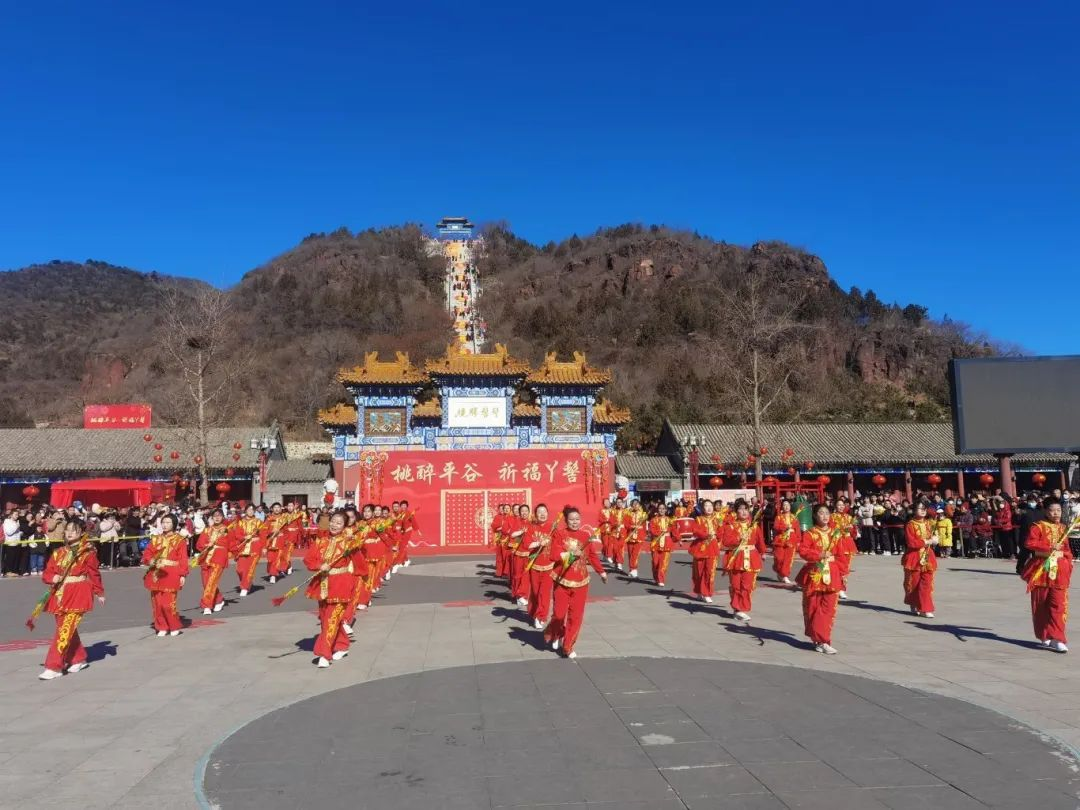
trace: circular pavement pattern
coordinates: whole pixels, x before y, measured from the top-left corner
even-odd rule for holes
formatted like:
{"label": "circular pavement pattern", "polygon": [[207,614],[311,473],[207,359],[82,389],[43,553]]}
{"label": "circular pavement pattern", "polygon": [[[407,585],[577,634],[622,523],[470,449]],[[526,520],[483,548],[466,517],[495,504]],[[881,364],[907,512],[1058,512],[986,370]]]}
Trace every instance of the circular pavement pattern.
{"label": "circular pavement pattern", "polygon": [[505,807],[641,809],[670,808],[934,808],[938,810],[991,807],[1077,808],[1080,779],[1072,755],[1010,719],[966,703],[872,680],[787,667],[723,661],[631,658],[569,661],[557,659],[435,670],[351,686],[274,711],[240,729],[209,754],[203,786],[209,806],[223,808],[413,808],[450,810]]}

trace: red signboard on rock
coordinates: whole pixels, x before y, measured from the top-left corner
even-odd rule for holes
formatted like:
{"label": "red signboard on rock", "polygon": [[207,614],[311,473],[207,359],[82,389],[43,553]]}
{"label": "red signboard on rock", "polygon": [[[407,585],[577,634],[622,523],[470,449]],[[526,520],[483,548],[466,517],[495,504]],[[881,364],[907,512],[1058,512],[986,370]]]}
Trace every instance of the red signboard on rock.
{"label": "red signboard on rock", "polygon": [[335,463],[335,471],[344,491],[355,491],[357,504],[371,503],[388,505],[395,501],[408,500],[410,513],[414,511],[420,537],[412,537],[413,551],[470,552],[486,551],[491,541],[489,526],[500,504],[546,504],[553,516],[568,504],[580,508],[584,525],[595,526],[603,499],[610,493],[614,474],[613,461],[608,457],[598,465],[579,450],[519,450],[441,451],[374,451],[362,454],[361,462]]}
{"label": "red signboard on rock", "polygon": [[98,404],[84,406],[84,429],[144,429],[151,426],[151,406],[147,404]]}

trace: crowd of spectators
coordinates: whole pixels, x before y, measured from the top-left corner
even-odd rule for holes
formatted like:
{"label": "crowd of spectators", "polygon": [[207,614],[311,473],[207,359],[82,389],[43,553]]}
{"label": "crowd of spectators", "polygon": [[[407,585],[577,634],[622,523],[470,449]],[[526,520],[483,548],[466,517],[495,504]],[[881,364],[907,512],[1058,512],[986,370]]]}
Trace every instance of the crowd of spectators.
{"label": "crowd of spectators", "polygon": [[[191,504],[152,504],[148,506],[115,509],[77,503],[63,510],[46,505],[9,506],[3,517],[3,542],[0,546],[0,570],[5,578],[42,574],[48,556],[55,547],[63,542],[63,526],[68,517],[78,517],[85,521],[88,535],[96,546],[100,569],[140,566],[141,552],[152,536],[161,532],[161,520],[168,515],[174,517],[181,533],[188,537],[193,554],[195,540],[206,524],[213,507]],[[313,526],[328,521],[328,509],[309,509],[309,517]],[[243,512],[239,504],[225,502],[220,505],[228,517]],[[257,507],[257,515],[262,519],[269,511],[269,507]]]}

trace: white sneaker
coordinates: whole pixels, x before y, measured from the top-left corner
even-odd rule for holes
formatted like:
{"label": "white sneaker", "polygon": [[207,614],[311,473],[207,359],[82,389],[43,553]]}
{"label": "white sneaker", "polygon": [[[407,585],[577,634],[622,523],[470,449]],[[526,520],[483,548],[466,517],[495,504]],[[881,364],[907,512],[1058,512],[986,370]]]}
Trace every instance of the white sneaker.
{"label": "white sneaker", "polygon": [[517,605],[525,608],[528,604],[528,600],[522,596],[517,599]]}
{"label": "white sneaker", "polygon": [[1067,645],[1063,642],[1059,641],[1054,641],[1052,647],[1056,652],[1061,653],[1067,653],[1068,649]]}
{"label": "white sneaker", "polygon": [[604,562],[608,564],[612,564],[613,560],[609,557],[605,556],[603,559]]}
{"label": "white sneaker", "polygon": [[62,677],[62,672],[46,669],[37,677],[41,680],[50,680]]}
{"label": "white sneaker", "polygon": [[892,552],[888,550],[884,550],[883,552],[883,556],[892,556]]}
{"label": "white sneaker", "polygon": [[920,615],[924,618],[931,618],[929,619],[935,618],[935,614],[932,612],[925,612]]}
{"label": "white sneaker", "polygon": [[169,635],[173,637],[178,636],[181,634],[181,630],[174,630],[169,632]]}
{"label": "white sneaker", "polygon": [[365,604],[358,604],[357,607],[358,610],[367,610],[368,606]]}
{"label": "white sneaker", "polygon": [[621,563],[617,563],[615,566],[618,571],[623,571],[623,566]]}
{"label": "white sneaker", "polygon": [[398,573],[402,566],[398,564],[394,564],[391,568],[390,574],[394,574]]}
{"label": "white sneaker", "polygon": [[211,615],[213,611],[212,610],[211,608],[205,608],[201,611],[203,615]]}
{"label": "white sneaker", "polygon": [[269,578],[269,583],[272,584],[276,584],[277,580],[277,577],[273,575],[272,574]]}
{"label": "white sneaker", "polygon": [[848,596],[845,590],[844,592],[843,590],[839,592],[838,597],[841,600],[847,600]]}
{"label": "white sneaker", "polygon": [[709,596],[705,596],[704,598],[703,596],[703,601],[710,604],[713,603],[713,599]]}
{"label": "white sneaker", "polygon": [[75,663],[71,664],[67,669],[67,673],[70,674],[79,672],[89,667],[89,663],[84,661],[85,662]]}
{"label": "white sneaker", "polygon": [[409,567],[411,564],[411,559],[407,559],[403,564],[405,567]]}
{"label": "white sneaker", "polygon": [[223,601],[216,604],[213,609],[213,612],[220,612],[223,608],[225,604]]}
{"label": "white sneaker", "polygon": [[389,572],[383,576],[383,581],[388,583],[391,579],[392,574]]}
{"label": "white sneaker", "polygon": [[316,665],[319,668],[328,668],[332,665],[329,660],[320,656],[317,660]]}
{"label": "white sneaker", "polygon": [[568,659],[576,659],[577,655],[576,651],[571,651],[567,656]]}
{"label": "white sneaker", "polygon": [[290,565],[286,571],[287,575],[292,575],[293,573],[293,569],[291,565]]}
{"label": "white sneaker", "polygon": [[920,615],[920,614],[916,607],[912,606],[911,605],[910,610],[911,614],[916,616]]}
{"label": "white sneaker", "polygon": [[791,585],[793,584],[790,578],[786,576],[781,579],[782,584],[787,585]]}
{"label": "white sneaker", "polygon": [[159,631],[156,633],[157,637],[164,637],[168,634],[167,633],[166,631]]}
{"label": "white sneaker", "polygon": [[560,639],[557,638],[552,641],[551,645],[553,650],[556,651],[559,649],[560,645]]}
{"label": "white sneaker", "polygon": [[638,578],[638,573],[637,569],[631,569],[628,575],[632,578]]}
{"label": "white sneaker", "polygon": [[740,611],[736,611],[734,614],[735,618],[744,621],[749,622],[751,617],[747,613]]}
{"label": "white sneaker", "polygon": [[346,633],[348,635],[354,635],[354,629],[351,625],[347,623],[343,623],[342,628]]}
{"label": "white sneaker", "polygon": [[535,619],[534,622],[534,628],[538,630],[539,630],[543,629],[544,625],[541,621],[540,619]]}
{"label": "white sneaker", "polygon": [[1053,649],[1053,640],[1047,639],[1040,642],[1041,646],[1049,649]]}
{"label": "white sneaker", "polygon": [[821,648],[821,652],[827,655],[835,655],[838,651],[828,643],[820,645]]}
{"label": "white sneaker", "polygon": [[247,589],[241,589],[239,593],[240,598],[241,597],[245,597],[249,594]]}
{"label": "white sneaker", "polygon": [[344,659],[348,654],[348,650],[341,650],[335,651],[332,655],[332,660],[336,661]]}
{"label": "white sneaker", "polygon": [[824,653],[824,646],[822,643],[818,643],[814,645],[814,650],[815,652]]}

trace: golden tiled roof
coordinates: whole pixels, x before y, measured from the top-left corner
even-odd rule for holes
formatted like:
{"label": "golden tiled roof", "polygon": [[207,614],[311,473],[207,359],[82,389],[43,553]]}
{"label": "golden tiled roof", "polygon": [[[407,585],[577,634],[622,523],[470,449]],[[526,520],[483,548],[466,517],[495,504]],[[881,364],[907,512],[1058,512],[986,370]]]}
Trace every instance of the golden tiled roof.
{"label": "golden tiled roof", "polygon": [[526,403],[516,403],[513,409],[513,416],[520,418],[539,418],[541,415],[541,409],[538,405]]}
{"label": "golden tiled roof", "polygon": [[414,405],[412,412],[413,418],[441,418],[442,414],[442,410],[438,398]]}
{"label": "golden tiled roof", "polygon": [[631,421],[631,411],[627,408],[618,408],[606,400],[601,400],[594,405],[593,410],[593,425],[609,426],[622,425]]}
{"label": "golden tiled roof", "polygon": [[320,424],[326,426],[342,426],[355,427],[357,424],[357,410],[355,406],[342,403],[338,403],[330,408],[319,411],[317,419]]}
{"label": "golden tiled roof", "polygon": [[425,361],[425,369],[429,375],[492,376],[526,376],[530,370],[529,363],[510,357],[504,344],[496,344],[494,353],[468,354],[460,347],[449,346],[444,356],[434,360]]}
{"label": "golden tiled roof", "polygon": [[572,361],[558,361],[556,353],[552,352],[547,354],[542,365],[528,376],[526,383],[553,385],[591,385],[602,386],[611,382],[612,376],[610,370],[588,366],[583,352],[574,351]]}
{"label": "golden tiled roof", "polygon": [[377,351],[365,353],[363,365],[339,371],[338,380],[347,385],[380,384],[401,384],[406,385],[421,384],[427,381],[426,375],[417,369],[410,361],[408,353],[396,352],[395,361],[379,361]]}

